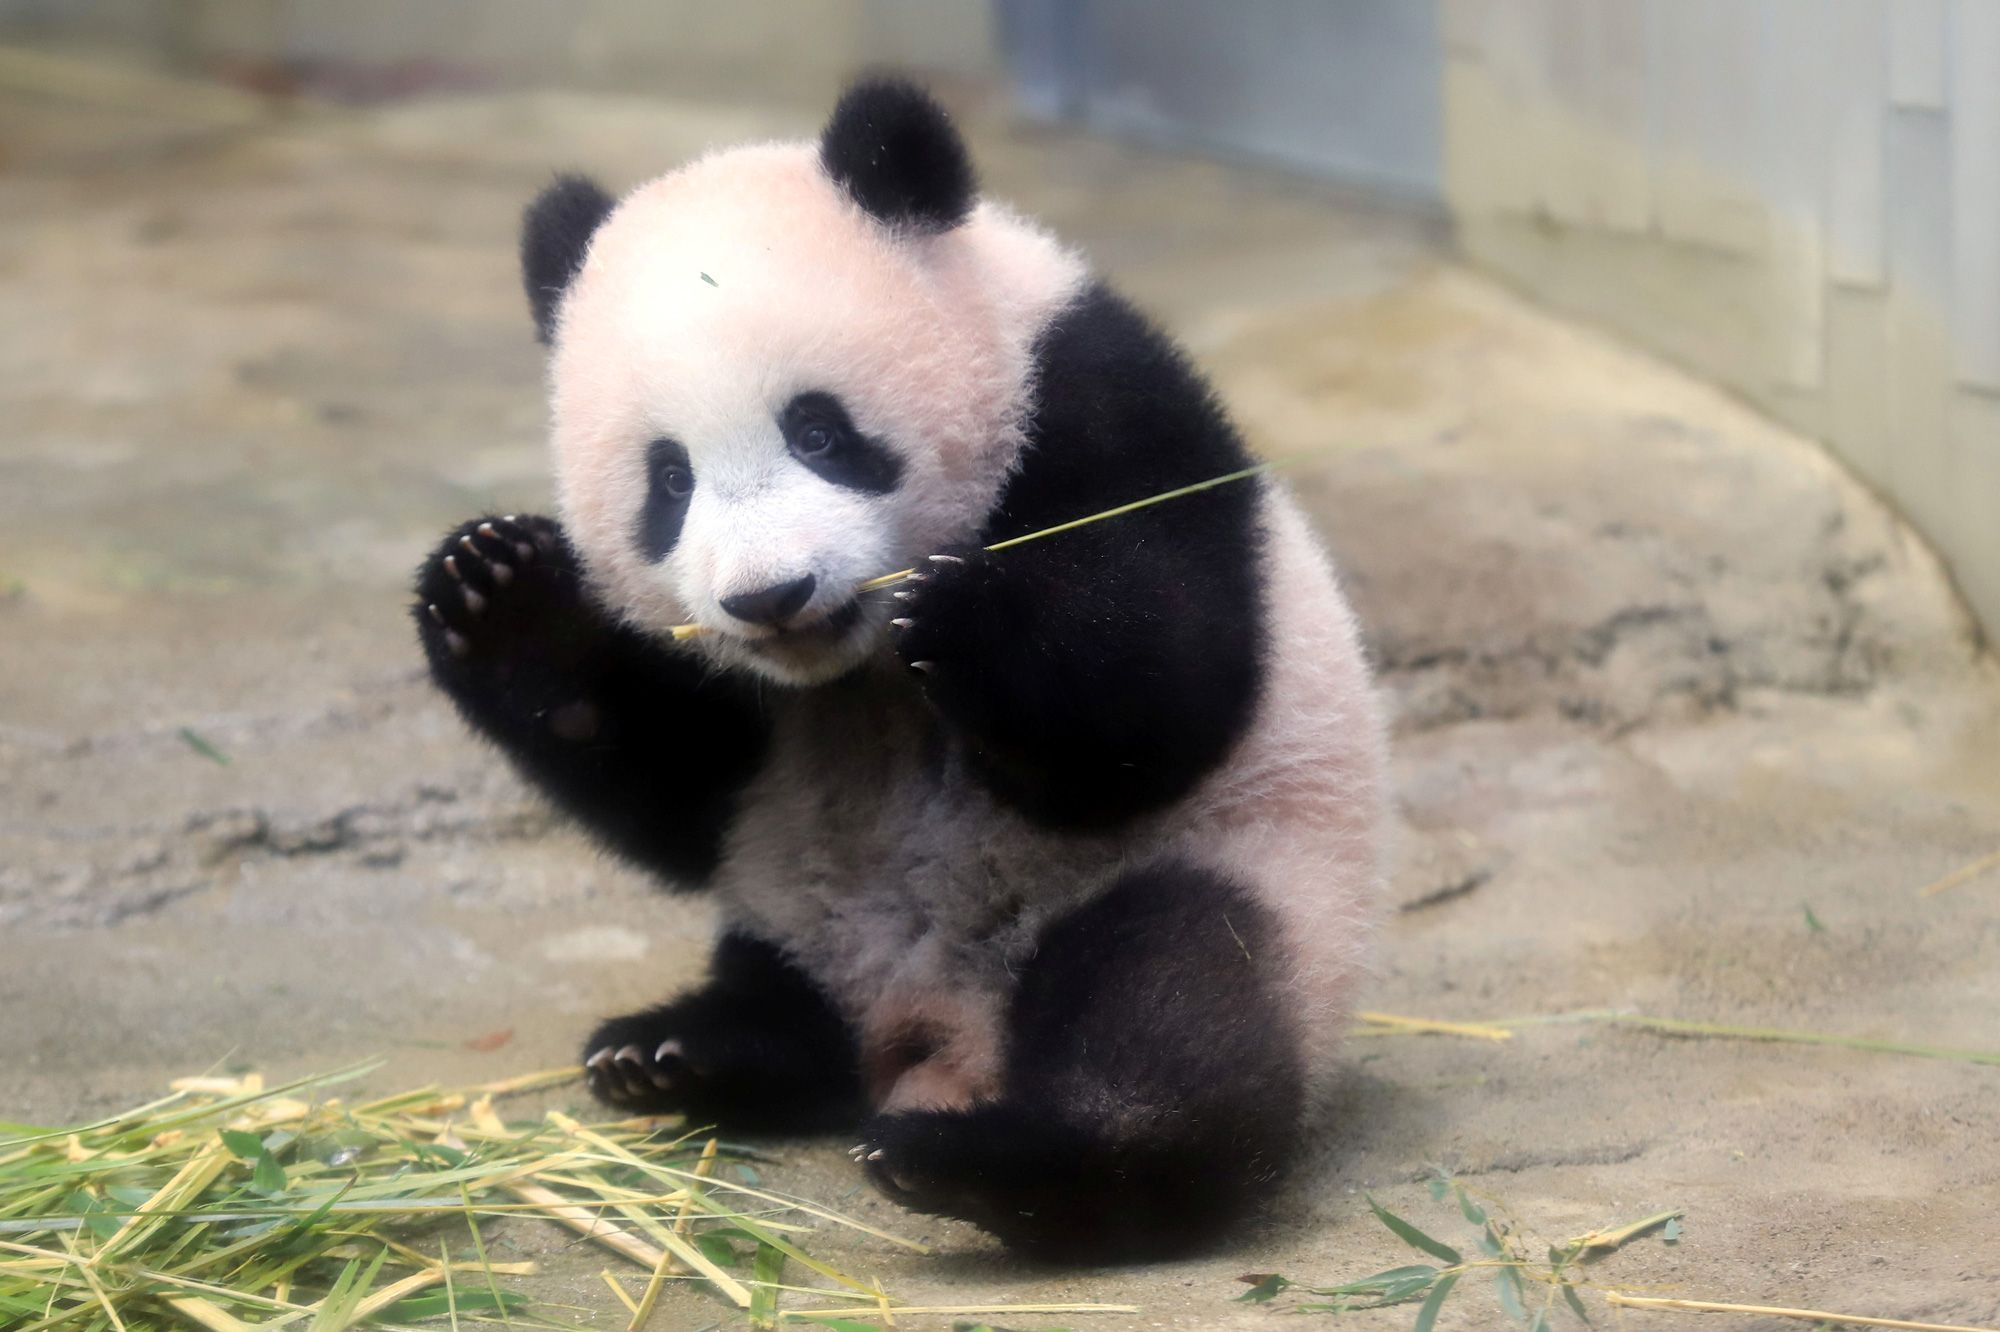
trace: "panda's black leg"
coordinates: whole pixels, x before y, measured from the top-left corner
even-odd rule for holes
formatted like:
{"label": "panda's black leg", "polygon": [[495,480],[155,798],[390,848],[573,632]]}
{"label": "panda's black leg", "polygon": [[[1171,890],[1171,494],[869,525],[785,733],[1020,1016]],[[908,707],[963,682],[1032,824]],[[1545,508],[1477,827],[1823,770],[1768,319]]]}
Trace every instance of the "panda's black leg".
{"label": "panda's black leg", "polygon": [[860,1157],[882,1191],[910,1208],[968,1219],[1022,1250],[1061,1261],[1149,1259],[1196,1248],[1257,1205],[1291,1156],[1299,1131],[1305,1090],[1295,1028],[1279,997],[1280,942],[1272,916],[1243,889],[1206,869],[1178,862],[1130,871],[1110,891],[1050,926],[1023,975],[1010,1016],[1003,1097],[962,1111],[921,1111],[878,1116],[864,1128]]}
{"label": "panda's black leg", "polygon": [[853,1033],[823,993],[772,945],[746,935],[728,934],[717,944],[707,984],[658,1007],[604,1022],[592,1035],[583,1051],[589,1085],[598,1098],[626,1110],[686,1114],[692,1121],[744,1132],[803,1133],[850,1127],[860,1119],[863,1094]]}

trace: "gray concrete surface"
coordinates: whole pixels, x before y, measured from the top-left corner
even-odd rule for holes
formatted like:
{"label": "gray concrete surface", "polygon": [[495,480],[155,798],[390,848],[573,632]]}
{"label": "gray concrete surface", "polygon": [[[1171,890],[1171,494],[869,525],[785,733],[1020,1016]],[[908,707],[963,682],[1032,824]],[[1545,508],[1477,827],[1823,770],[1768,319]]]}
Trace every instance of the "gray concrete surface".
{"label": "gray concrete surface", "polygon": [[[473,510],[545,503],[538,369],[510,253],[517,208],[557,164],[629,184],[711,142],[809,129],[821,108],[511,94],[284,115],[122,83],[88,97],[0,96],[0,1118],[87,1117],[219,1062],[290,1074],[385,1054],[379,1087],[496,1076],[564,1062],[593,1017],[657,998],[698,971],[708,921],[699,902],[665,900],[558,826],[427,689],[404,615],[405,576],[439,529]],[[1543,315],[1448,261],[1436,234],[1284,179],[1016,129],[974,109],[968,118],[990,183],[1084,244],[1207,363],[1260,447],[1340,449],[1294,479],[1345,565],[1398,713],[1398,899],[1373,1008],[1465,1020],[1608,1009],[2000,1049],[2000,881],[1920,900],[1921,886],[2000,844],[2000,679],[1928,551],[1818,451],[1683,376]],[[856,1187],[840,1143],[789,1145],[769,1176],[942,1247],[932,1258],[828,1236],[823,1248],[911,1299],[1126,1300],[1139,1318],[1004,1320],[1188,1328],[1265,1326],[1278,1314],[1230,1303],[1244,1270],[1347,1279],[1405,1259],[1362,1204],[1363,1189],[1454,1236],[1417,1184],[1428,1162],[1453,1166],[1551,1239],[1672,1205],[1688,1209],[1684,1241],[1638,1245],[1603,1265],[1603,1281],[1659,1293],[2000,1325],[2000,1069],[1942,1061],[1535,1024],[1504,1046],[1437,1037],[1357,1040],[1344,1116],[1278,1220],[1219,1256],[1161,1268],[1065,1273],[1021,1269],[965,1228],[901,1215]],[[519,1226],[504,1241],[550,1259],[539,1289],[621,1327],[591,1253]],[[658,1326],[691,1329],[725,1314],[695,1293],[675,1292]],[[1481,1285],[1440,1326],[1499,1326]],[[1408,1309],[1354,1317],[1357,1326],[1406,1327]]]}

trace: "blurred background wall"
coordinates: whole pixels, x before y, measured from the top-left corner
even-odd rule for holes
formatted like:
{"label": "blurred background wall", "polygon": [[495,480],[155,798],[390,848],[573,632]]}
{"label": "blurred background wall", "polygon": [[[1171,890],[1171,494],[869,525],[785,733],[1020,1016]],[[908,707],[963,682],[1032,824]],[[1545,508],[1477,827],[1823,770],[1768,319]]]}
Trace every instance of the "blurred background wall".
{"label": "blurred background wall", "polygon": [[1979,0],[1453,0],[1444,6],[1446,193],[1466,253],[1550,303],[1600,322],[1731,388],[1830,447],[1936,543],[1989,632],[2000,630],[2000,4]]}
{"label": "blurred background wall", "polygon": [[1007,85],[1022,112],[1178,147],[1256,158],[1450,215],[1468,257],[1549,303],[1603,324],[1730,388],[1827,444],[1937,544],[1988,630],[2000,630],[2000,0],[930,0],[742,0],[728,5],[685,0],[344,0],[0,0],[0,25],[45,44],[119,45],[152,62],[224,74],[251,87],[356,96],[493,79],[633,90],[743,93],[821,101],[854,69],[895,65],[968,86]]}

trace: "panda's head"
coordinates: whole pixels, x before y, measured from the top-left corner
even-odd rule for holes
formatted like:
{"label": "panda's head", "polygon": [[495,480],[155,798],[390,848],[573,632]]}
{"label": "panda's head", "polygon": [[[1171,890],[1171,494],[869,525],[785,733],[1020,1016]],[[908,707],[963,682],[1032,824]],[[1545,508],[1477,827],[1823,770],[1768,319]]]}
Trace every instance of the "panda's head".
{"label": "panda's head", "polygon": [[787,684],[813,684],[846,672],[877,648],[895,601],[856,594],[857,584],[976,535],[1020,449],[1036,336],[1081,280],[1079,263],[1042,233],[995,205],[979,202],[964,146],[941,108],[907,83],[861,83],[844,95],[817,143],[768,143],[710,154],[616,201],[582,178],[559,178],[526,213],[523,271],[539,333],[551,349],[552,436],[560,512],[597,593],[632,625],[654,634],[688,621],[708,627],[692,649]]}

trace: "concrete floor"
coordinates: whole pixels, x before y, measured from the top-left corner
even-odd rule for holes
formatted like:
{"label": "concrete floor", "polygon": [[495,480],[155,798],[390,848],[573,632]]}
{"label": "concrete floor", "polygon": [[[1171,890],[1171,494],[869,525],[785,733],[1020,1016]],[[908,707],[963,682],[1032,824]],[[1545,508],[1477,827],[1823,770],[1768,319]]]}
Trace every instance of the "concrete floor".
{"label": "concrete floor", "polygon": [[[545,504],[538,368],[511,256],[517,209],[557,165],[629,185],[711,142],[810,130],[822,108],[502,94],[270,117],[244,104],[121,86],[88,99],[0,94],[0,886],[0,1119],[89,1117],[220,1061],[289,1075],[384,1053],[379,1087],[495,1076],[564,1062],[593,1017],[656,999],[698,971],[708,925],[700,904],[666,900],[559,828],[428,690],[404,616],[405,576],[439,530],[472,511]],[[1398,713],[1400,859],[1376,1009],[1466,1019],[1603,1009],[2000,1049],[2000,881],[1920,900],[1920,887],[2000,844],[2000,677],[1926,549],[1818,452],[1695,382],[1537,312],[1451,263],[1431,229],[1281,178],[1015,128],[969,117],[988,183],[1082,243],[1211,367],[1251,436],[1268,451],[1346,446],[1294,480],[1344,563]],[[1504,1046],[1436,1037],[1357,1041],[1344,1124],[1287,1210],[1225,1255],[1164,1268],[1072,1273],[1022,1270],[965,1228],[902,1215],[855,1187],[839,1143],[787,1147],[782,1184],[941,1245],[934,1258],[829,1237],[828,1255],[916,1300],[1093,1299],[1138,1303],[1141,1327],[1253,1327],[1276,1315],[1230,1302],[1250,1269],[1338,1281],[1405,1261],[1360,1191],[1456,1236],[1417,1182],[1427,1163],[1447,1163],[1551,1239],[1670,1206],[1688,1212],[1681,1244],[1641,1243],[1603,1265],[1604,1282],[1664,1294],[2000,1325],[2000,1069],[1931,1060],[1539,1024]],[[518,1227],[508,1242],[550,1258],[542,1290],[623,1326],[594,1274],[603,1259]],[[1499,1326],[1484,1286],[1466,1289],[1439,1326]],[[694,1328],[725,1311],[681,1291],[656,1325]],[[1407,1309],[1352,1318],[1361,1327],[1406,1327]],[[467,1040],[505,1029],[512,1040],[481,1054]]]}

